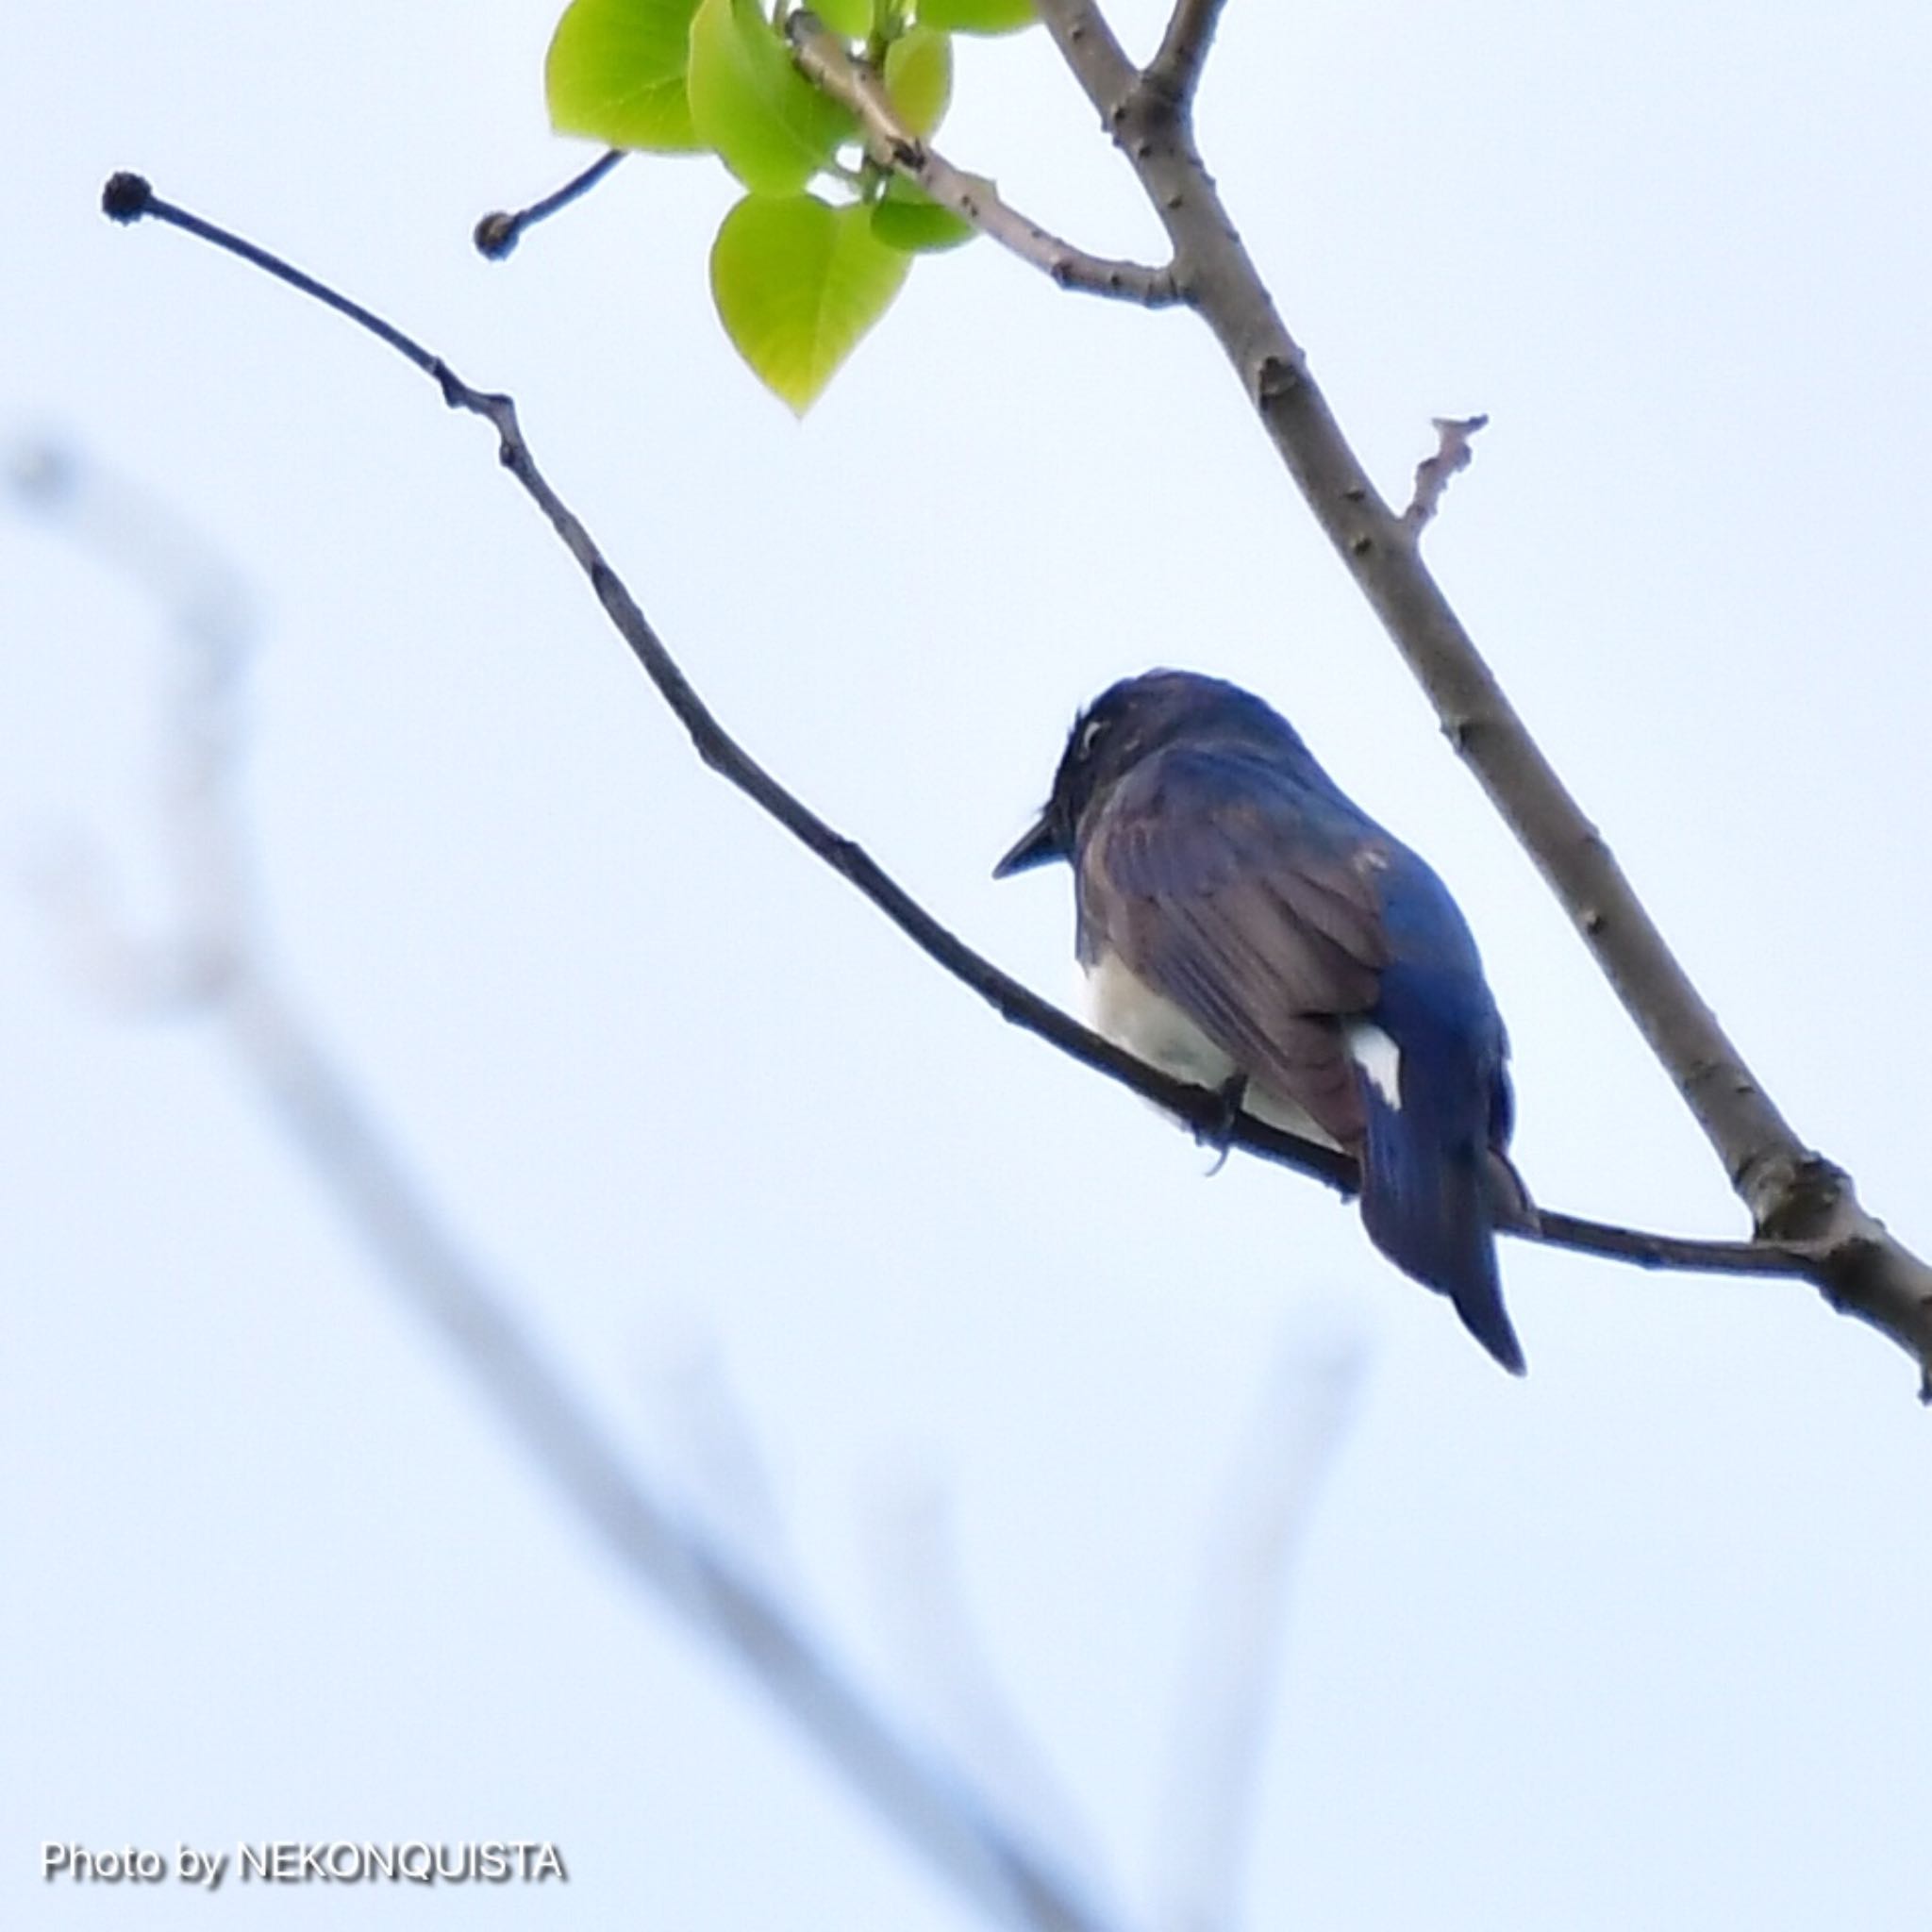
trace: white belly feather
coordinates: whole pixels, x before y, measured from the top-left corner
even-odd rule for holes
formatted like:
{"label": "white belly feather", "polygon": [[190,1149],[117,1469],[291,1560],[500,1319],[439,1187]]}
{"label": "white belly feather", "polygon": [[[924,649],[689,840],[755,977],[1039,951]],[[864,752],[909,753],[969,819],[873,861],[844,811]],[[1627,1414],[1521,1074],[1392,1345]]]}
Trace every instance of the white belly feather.
{"label": "white belly feather", "polygon": [[[1131,974],[1116,955],[1109,955],[1087,971],[1086,989],[1090,1015],[1096,1031],[1174,1077],[1217,1090],[1237,1074],[1237,1065],[1181,1008]],[[1399,1108],[1400,1055],[1394,1041],[1380,1028],[1357,1020],[1346,1029],[1348,1050],[1386,1099]],[[1244,1108],[1269,1124],[1331,1147],[1339,1145],[1297,1103],[1257,1086],[1251,1086],[1243,1100]]]}

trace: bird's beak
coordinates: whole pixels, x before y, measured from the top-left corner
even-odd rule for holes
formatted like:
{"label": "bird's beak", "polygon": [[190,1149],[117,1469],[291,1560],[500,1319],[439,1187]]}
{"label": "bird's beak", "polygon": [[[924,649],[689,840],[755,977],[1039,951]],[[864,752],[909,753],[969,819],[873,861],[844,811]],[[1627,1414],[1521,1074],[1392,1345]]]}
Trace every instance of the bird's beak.
{"label": "bird's beak", "polygon": [[992,873],[993,879],[1003,879],[1065,856],[1049,815],[1043,812],[1041,817],[996,863]]}

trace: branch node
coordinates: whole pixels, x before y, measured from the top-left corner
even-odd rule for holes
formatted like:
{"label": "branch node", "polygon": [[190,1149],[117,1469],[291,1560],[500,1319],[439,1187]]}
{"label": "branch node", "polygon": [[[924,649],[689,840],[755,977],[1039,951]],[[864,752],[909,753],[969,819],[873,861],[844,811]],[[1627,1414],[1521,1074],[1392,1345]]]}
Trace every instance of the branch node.
{"label": "branch node", "polygon": [[1264,410],[1287,399],[1304,387],[1306,378],[1303,370],[1296,361],[1278,354],[1271,353],[1264,356],[1257,366],[1254,381],[1257,403]]}
{"label": "branch node", "polygon": [[1464,419],[1432,418],[1439,439],[1438,451],[1419,463],[1415,472],[1413,495],[1402,520],[1411,534],[1418,534],[1435,516],[1452,478],[1473,462],[1473,437],[1489,424],[1488,414],[1479,413]]}
{"label": "branch node", "polygon": [[496,210],[485,214],[477,222],[473,231],[473,242],[479,253],[491,259],[506,258],[513,250],[519,236],[522,224],[516,215],[505,210]]}
{"label": "branch node", "polygon": [[125,224],[139,219],[148,211],[153,200],[153,191],[147,179],[136,172],[119,171],[110,175],[103,189],[101,204],[103,213],[111,220]]}
{"label": "branch node", "polygon": [[[1757,1215],[1757,1234],[1760,1239],[1800,1243],[1830,1238],[1833,1224],[1850,1193],[1849,1177],[1841,1168],[1816,1153],[1807,1153],[1780,1174],[1765,1171],[1766,1163],[1747,1163],[1738,1187],[1747,1199],[1759,1192],[1768,1198]],[[1840,1305],[1832,1282],[1821,1277],[1818,1285],[1836,1307]]]}

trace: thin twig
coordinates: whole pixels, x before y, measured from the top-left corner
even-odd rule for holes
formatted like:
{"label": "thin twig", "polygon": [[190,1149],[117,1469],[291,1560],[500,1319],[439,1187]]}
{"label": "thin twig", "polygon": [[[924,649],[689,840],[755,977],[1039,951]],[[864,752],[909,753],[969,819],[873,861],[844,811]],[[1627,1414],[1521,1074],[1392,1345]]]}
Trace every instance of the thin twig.
{"label": "thin twig", "polygon": [[474,244],[487,258],[505,259],[513,250],[524,231],[554,215],[591,191],[625,158],[625,150],[612,148],[553,193],[518,211],[492,211],[480,218],[473,232]]}
{"label": "thin twig", "polygon": [[1172,306],[1181,299],[1172,269],[1092,256],[1045,230],[1004,202],[991,180],[958,169],[908,130],[893,107],[877,74],[807,10],[790,15],[785,29],[800,72],[858,119],[873,159],[919,187],[928,196],[1068,290],[1130,302],[1152,308]]}
{"label": "thin twig", "polygon": [[1146,85],[1162,92],[1179,111],[1190,112],[1225,0],[1177,0],[1158,51],[1142,74]]}
{"label": "thin twig", "polygon": [[1568,912],[1605,975],[1711,1144],[1759,1236],[1807,1257],[1804,1273],[1833,1307],[1878,1326],[1920,1363],[1922,1398],[1932,1404],[1932,1270],[1863,1208],[1848,1174],[1808,1147],[1779,1112],[1667,943],[1604,841],[1536,743],[1423,560],[1412,531],[1383,499],[1343,434],[1247,252],[1193,141],[1189,118],[1138,75],[1093,0],[1036,0],[1043,22],[1167,229],[1185,298],[1212,330],[1303,497],[1437,709],[1443,730]]}
{"label": "thin twig", "polygon": [[1401,519],[1412,534],[1418,534],[1435,517],[1452,478],[1472,464],[1474,457],[1473,439],[1490,421],[1485,413],[1462,419],[1433,418],[1432,423],[1439,438],[1439,449],[1417,464],[1411,499]]}
{"label": "thin twig", "polygon": [[[114,220],[158,219],[244,259],[363,326],[436,382],[448,405],[483,417],[498,433],[500,461],[532,498],[588,577],[607,615],[691,738],[702,761],[750,798],[863,895],[935,963],[992,1006],[1003,1018],[1172,1114],[1205,1141],[1234,1146],[1320,1181],[1346,1198],[1359,1191],[1357,1164],[1343,1152],[1286,1133],[1242,1112],[1229,1124],[1224,1093],[1172,1079],[1047,1002],[960,941],[853,841],[837,832],[754,760],[706,707],[591,535],[540,473],[521,430],[512,398],[470,388],[443,360],[369,310],[252,243],[156,197],[140,175],[116,175],[104,192],[104,208]],[[1541,1213],[1540,1227],[1505,1227],[1516,1237],[1645,1266],[1739,1274],[1812,1274],[1812,1252],[1800,1242],[1712,1241],[1651,1234],[1567,1215]]]}
{"label": "thin twig", "polygon": [[[225,970],[198,980],[198,1002],[390,1283],[438,1333],[523,1449],[626,1568],[691,1628],[740,1664],[859,1791],[941,1874],[995,1921],[1035,1932],[1105,1932],[1124,1926],[1082,1886],[1073,1860],[1008,1793],[996,1800],[962,1767],[927,1749],[869,1695],[800,1608],[772,1589],[773,1566],[741,1557],[637,1474],[589,1402],[521,1318],[511,1294],[456,1238],[275,973],[251,903],[231,781],[241,743],[233,720],[240,656],[229,634],[209,628],[206,600],[181,598],[175,625],[191,658],[171,736],[170,833],[185,878],[211,874],[185,897],[175,950],[190,959],[219,952]],[[104,923],[89,921],[90,938],[104,938]],[[96,517],[92,532],[119,533]],[[114,561],[142,565],[114,547]]]}
{"label": "thin twig", "polygon": [[[1174,1113],[1203,1137],[1221,1137],[1226,1126],[1224,1096],[1166,1077],[1037,995],[960,941],[853,841],[836,831],[749,757],[704,704],[589,532],[541,475],[521,430],[512,397],[471,388],[440,358],[371,311],[259,247],[154,195],[141,177],[118,174],[108,184],[103,206],[118,221],[153,217],[237,256],[363,326],[437,383],[447,404],[488,420],[498,435],[500,462],[530,495],[585,573],[607,614],[688,733],[704,762],[752,799],[856,888],[936,962],[989,1001],[1006,1019],[1050,1041],[1072,1057]],[[1356,1167],[1348,1157],[1242,1116],[1237,1119],[1234,1142],[1308,1174],[1345,1192],[1355,1190]]]}
{"label": "thin twig", "polygon": [[[1539,1225],[1532,1238],[1545,1245],[1627,1263],[1647,1270],[1737,1275],[1778,1275],[1812,1278],[1820,1257],[1807,1246],[1763,1239],[1740,1241],[1710,1241],[1638,1230],[1539,1208]],[[1506,1228],[1503,1232],[1524,1233],[1521,1229]]]}

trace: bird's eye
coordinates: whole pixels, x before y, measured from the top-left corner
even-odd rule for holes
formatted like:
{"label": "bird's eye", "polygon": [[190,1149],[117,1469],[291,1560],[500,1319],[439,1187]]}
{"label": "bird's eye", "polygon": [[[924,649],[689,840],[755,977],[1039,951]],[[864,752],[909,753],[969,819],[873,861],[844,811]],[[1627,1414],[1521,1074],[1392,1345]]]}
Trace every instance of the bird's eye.
{"label": "bird's eye", "polygon": [[1108,728],[1108,721],[1102,718],[1091,718],[1082,724],[1077,737],[1075,748],[1076,757],[1083,759],[1091,756],[1098,741]]}

